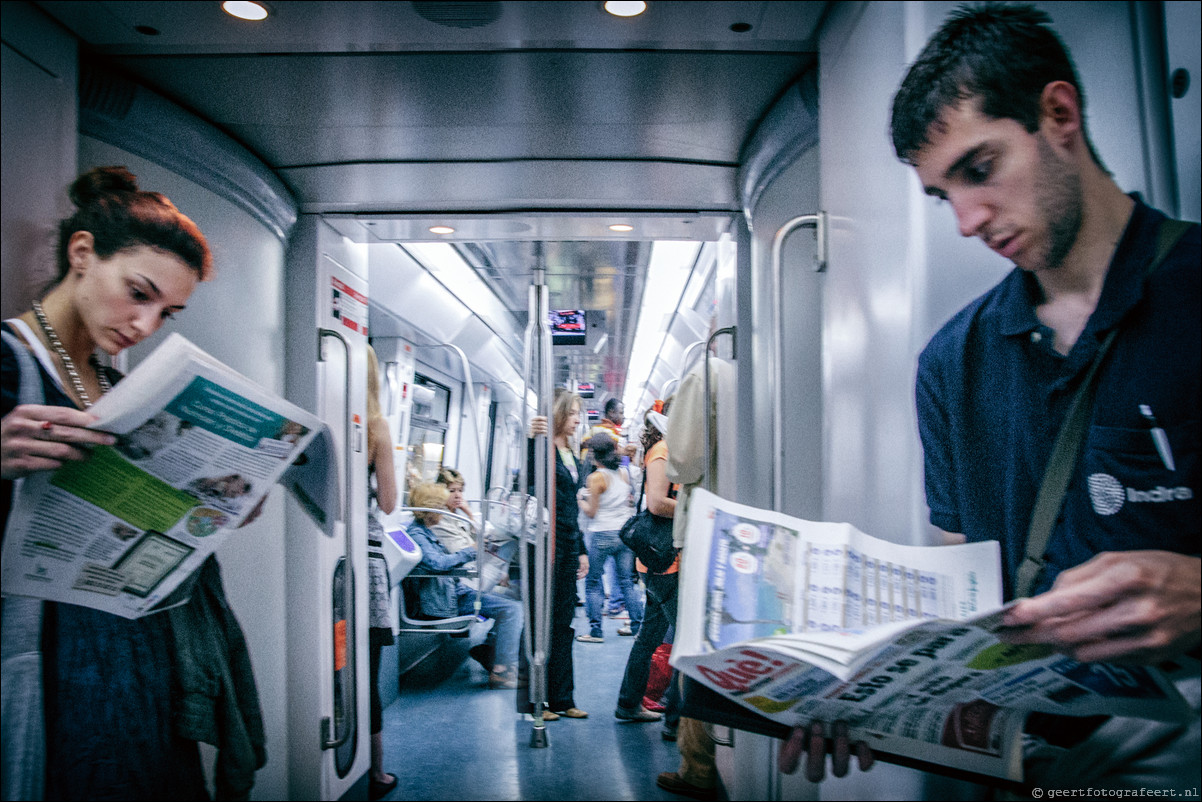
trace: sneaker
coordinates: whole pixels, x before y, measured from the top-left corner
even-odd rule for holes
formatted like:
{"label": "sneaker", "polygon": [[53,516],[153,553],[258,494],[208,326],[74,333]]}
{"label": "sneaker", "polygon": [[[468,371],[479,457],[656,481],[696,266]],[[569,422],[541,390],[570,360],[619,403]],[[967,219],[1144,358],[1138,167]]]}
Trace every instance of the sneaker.
{"label": "sneaker", "polygon": [[643,707],[648,710],[654,712],[662,712],[666,710],[666,705],[657,700],[653,700],[646,696],[644,696],[642,702]]}
{"label": "sneaker", "polygon": [[615,718],[621,720],[641,723],[646,722],[659,721],[663,718],[661,713],[649,711],[640,705],[637,709],[631,710],[619,706],[615,708],[614,713]]}
{"label": "sneaker", "polygon": [[619,628],[616,633],[620,636],[637,636],[638,632],[639,631],[628,625]]}
{"label": "sneaker", "polygon": [[598,632],[591,632],[590,634],[578,636],[576,640],[581,642],[592,643],[600,643],[604,642],[602,634]]}
{"label": "sneaker", "polygon": [[606,612],[606,616],[618,620],[629,620],[629,612],[623,607]]}
{"label": "sneaker", "polygon": [[682,779],[677,772],[665,772],[658,775],[656,782],[657,786],[672,793],[687,796],[701,800],[713,800],[717,798],[717,787],[707,788],[694,785]]}
{"label": "sneaker", "polygon": [[555,711],[547,711],[544,715],[545,720],[549,714],[557,717],[563,717],[575,719],[583,719],[588,718],[588,713],[576,707],[570,707],[565,710]]}

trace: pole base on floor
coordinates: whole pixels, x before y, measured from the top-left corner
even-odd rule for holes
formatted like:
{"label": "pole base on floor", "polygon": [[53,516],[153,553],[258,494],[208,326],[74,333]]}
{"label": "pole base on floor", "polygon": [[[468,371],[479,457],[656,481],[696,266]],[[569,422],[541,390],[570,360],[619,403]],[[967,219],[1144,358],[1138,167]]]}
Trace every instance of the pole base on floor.
{"label": "pole base on floor", "polygon": [[549,744],[545,726],[535,726],[532,730],[529,744],[531,748],[546,748]]}

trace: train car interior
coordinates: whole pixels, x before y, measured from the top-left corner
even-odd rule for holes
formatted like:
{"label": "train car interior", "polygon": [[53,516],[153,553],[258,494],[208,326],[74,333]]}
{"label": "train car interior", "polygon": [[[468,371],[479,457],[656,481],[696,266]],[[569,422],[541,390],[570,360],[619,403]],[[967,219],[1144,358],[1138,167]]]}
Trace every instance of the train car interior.
{"label": "train car interior", "polygon": [[[951,209],[933,204],[889,144],[889,107],[900,78],[955,2],[787,2],[763,0],[389,2],[3,1],[3,317],[21,313],[53,273],[53,226],[67,211],[63,189],[89,168],[121,164],[195,220],[213,248],[218,277],[200,286],[179,319],[112,361],[127,372],[176,331],[232,368],[330,423],[341,464],[345,539],[327,537],[286,490],[274,489],[257,519],[223,544],[217,558],[254,665],[268,746],[249,799],[682,799],[655,784],[658,773],[676,771],[681,755],[659,726],[615,721],[613,711],[631,643],[625,618],[605,618],[603,643],[574,642],[576,702],[590,717],[542,724],[515,711],[515,691],[489,688],[490,672],[473,657],[494,624],[475,614],[434,622],[413,614],[400,577],[416,569],[409,490],[455,468],[478,526],[519,540],[536,473],[527,451],[532,417],[550,413],[552,387],[569,388],[584,400],[573,442],[579,449],[610,400],[622,402],[624,436],[637,443],[648,418],[700,366],[719,362],[715,442],[722,453],[707,483],[721,497],[813,521],[843,521],[894,544],[931,545],[912,386],[918,352],[946,319],[1009,272],[1010,263],[958,234]],[[1093,138],[1118,184],[1172,215],[1199,220],[1199,131],[1197,2],[1040,2],[1074,50],[1090,94]],[[712,722],[720,784],[713,799],[996,799],[983,782],[886,763],[819,784],[778,770],[778,738]],[[369,780],[367,581],[369,478],[365,453],[367,345],[374,349],[400,493],[396,512],[385,515],[395,640],[381,655],[384,768],[398,779],[383,795]],[[515,557],[501,580],[517,589],[526,580]],[[584,606],[577,607],[575,635],[590,631]],[[1187,76],[1180,92],[1155,71]]]}

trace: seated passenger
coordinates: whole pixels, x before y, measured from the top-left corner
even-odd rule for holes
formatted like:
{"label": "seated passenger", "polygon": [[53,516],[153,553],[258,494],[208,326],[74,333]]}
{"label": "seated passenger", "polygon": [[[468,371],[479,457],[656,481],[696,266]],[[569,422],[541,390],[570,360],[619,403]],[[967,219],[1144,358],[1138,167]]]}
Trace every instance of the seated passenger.
{"label": "seated passenger", "polygon": [[[473,614],[477,595],[480,602],[479,614],[494,620],[495,660],[490,673],[489,684],[491,688],[516,688],[518,651],[523,623],[522,606],[517,601],[490,593],[478,593],[456,576],[411,577],[404,582],[415,583],[421,616],[433,619]],[[423,482],[410,490],[410,506],[427,509],[414,511],[414,521],[407,533],[421,549],[423,557],[413,573],[447,573],[476,559],[476,547],[468,545],[451,553],[431,531],[442,519],[442,514],[428,510],[443,509],[450,494],[445,485]]]}
{"label": "seated passenger", "polygon": [[[475,520],[464,497],[465,479],[457,470],[443,467],[439,472],[436,482],[446,487],[449,494],[444,507],[450,512],[465,516],[472,521],[472,525],[455,516],[442,516],[439,522],[429,527],[435,536],[447,550],[453,553],[470,546],[476,546]],[[468,587],[489,592],[496,586],[508,589],[508,577],[509,565],[517,549],[517,542],[508,536],[498,537],[498,532],[491,526],[485,525],[486,550],[489,555],[484,559],[467,563],[464,567],[469,569],[479,567],[478,574],[481,578],[482,584],[473,579],[462,580]],[[513,595],[507,590],[502,590],[501,595]]]}

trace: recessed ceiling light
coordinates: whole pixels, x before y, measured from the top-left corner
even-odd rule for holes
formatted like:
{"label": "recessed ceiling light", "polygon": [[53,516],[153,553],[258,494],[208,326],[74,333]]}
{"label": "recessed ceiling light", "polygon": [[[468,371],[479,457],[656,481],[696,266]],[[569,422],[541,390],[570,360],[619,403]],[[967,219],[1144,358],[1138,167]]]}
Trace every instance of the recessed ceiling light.
{"label": "recessed ceiling light", "polygon": [[443,225],[436,225],[428,228],[429,232],[440,235],[451,234],[455,232],[455,229],[451,227]]}
{"label": "recessed ceiling light", "polygon": [[633,226],[628,224],[613,224],[608,226],[609,229],[615,232],[629,232],[633,230]]}
{"label": "recessed ceiling light", "polygon": [[636,16],[644,12],[647,7],[647,3],[642,0],[606,0],[603,6],[605,10],[612,15],[622,17],[631,17]]}
{"label": "recessed ceiling light", "polygon": [[221,4],[224,11],[233,16],[245,20],[256,21],[265,19],[268,15],[268,10],[263,4],[246,0],[227,0]]}

